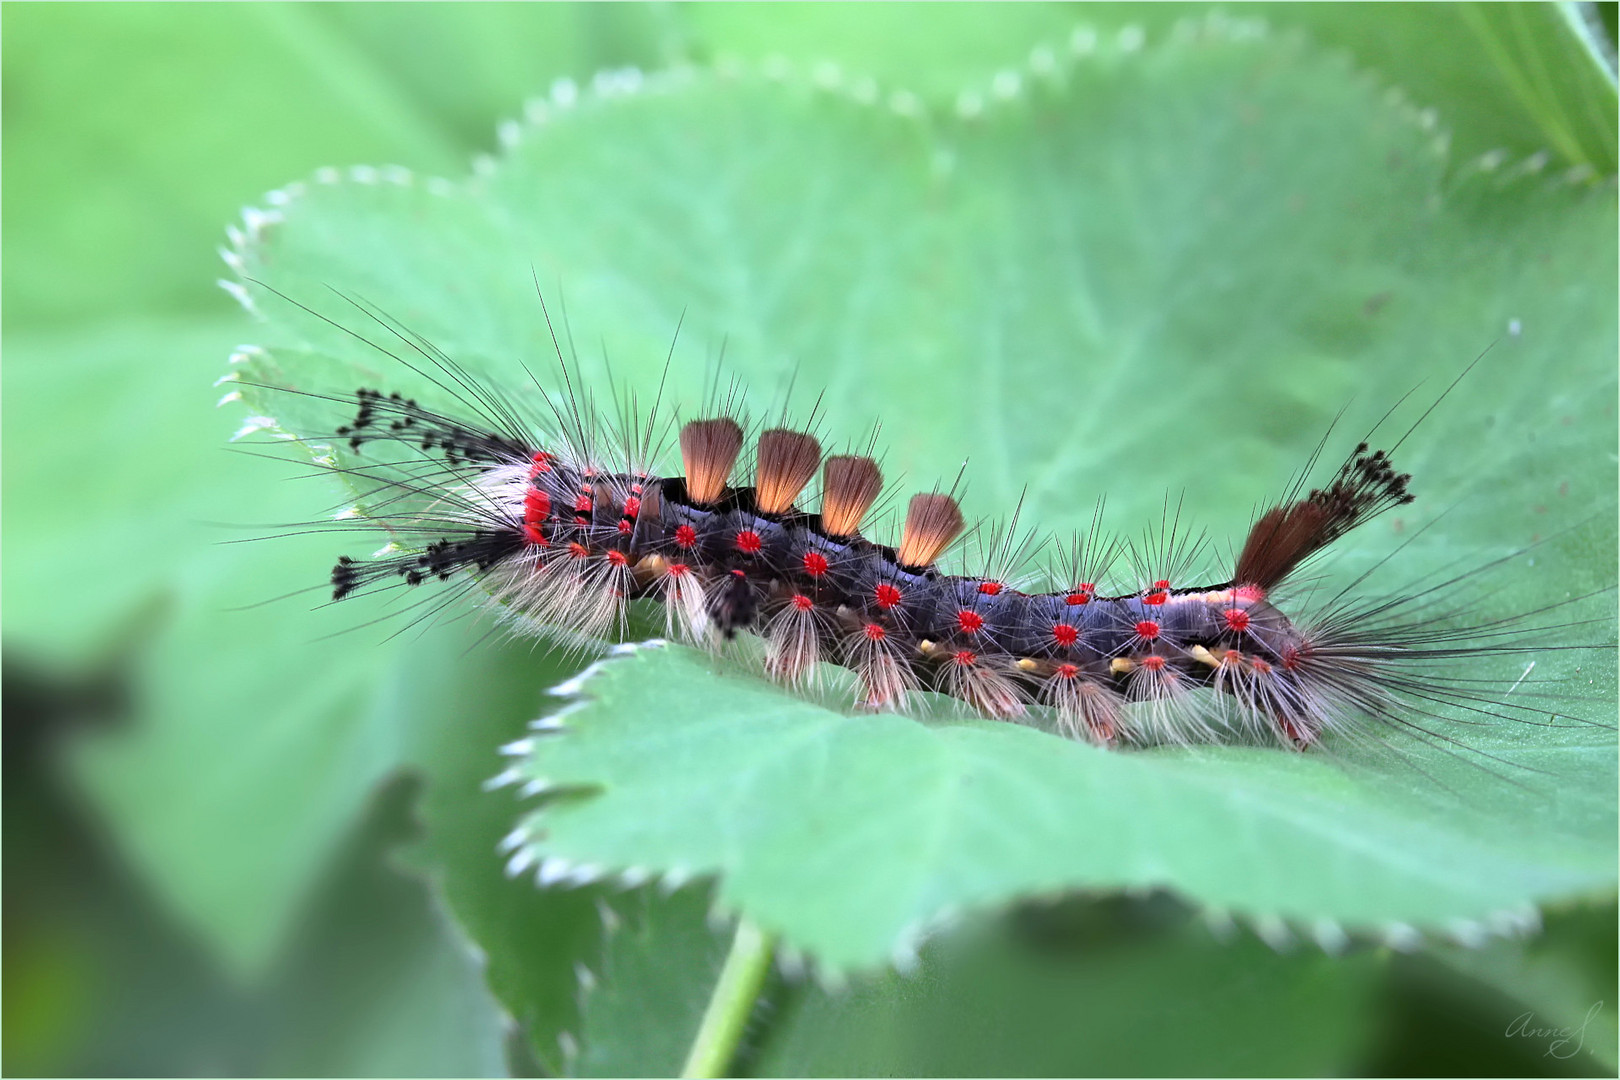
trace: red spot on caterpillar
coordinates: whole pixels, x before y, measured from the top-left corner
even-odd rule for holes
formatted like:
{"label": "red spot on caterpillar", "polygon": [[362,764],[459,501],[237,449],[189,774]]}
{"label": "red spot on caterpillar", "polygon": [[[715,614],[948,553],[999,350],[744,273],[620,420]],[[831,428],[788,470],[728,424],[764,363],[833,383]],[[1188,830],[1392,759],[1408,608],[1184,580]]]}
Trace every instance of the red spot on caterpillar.
{"label": "red spot on caterpillar", "polygon": [[762,544],[760,536],[752,530],[744,530],[737,533],[735,539],[735,545],[738,550],[746,554],[756,554],[761,550]]}
{"label": "red spot on caterpillar", "polygon": [[1232,590],[1232,594],[1235,599],[1251,601],[1259,601],[1264,599],[1266,595],[1266,589],[1256,585],[1239,585]]}
{"label": "red spot on caterpillar", "polygon": [[1077,678],[1079,674],[1079,668],[1076,664],[1065,663],[1057,667],[1054,673],[1056,677],[1066,680],[1071,680]]}
{"label": "red spot on caterpillar", "polygon": [[569,544],[569,553],[572,558],[581,559],[588,557],[589,553],[589,549],[583,544],[577,541]]}
{"label": "red spot on caterpillar", "polygon": [[1161,580],[1155,582],[1152,589],[1143,596],[1142,601],[1145,605],[1160,606],[1166,603],[1169,597],[1168,589],[1169,585],[1168,581]]}
{"label": "red spot on caterpillar", "polygon": [[1066,604],[1070,606],[1078,606],[1088,604],[1095,596],[1095,585],[1088,583],[1081,583],[1066,598]]}
{"label": "red spot on caterpillar", "polygon": [[551,462],[554,456],[544,451],[538,451],[532,455],[531,461],[530,476],[535,476],[541,473],[552,471]]}
{"label": "red spot on caterpillar", "polygon": [[576,513],[588,513],[592,510],[593,504],[591,496],[587,493],[582,493],[576,498],[573,508]]}
{"label": "red spot on caterpillar", "polygon": [[1002,584],[992,581],[984,581],[979,584],[978,591],[982,594],[992,596],[998,595],[1002,590]]}
{"label": "red spot on caterpillar", "polygon": [[1160,672],[1166,665],[1166,658],[1159,655],[1149,655],[1142,658],[1141,663],[1144,668],[1151,672]]}
{"label": "red spot on caterpillar", "polygon": [[678,563],[669,563],[666,568],[666,575],[678,578],[687,575],[690,571],[688,564]]}
{"label": "red spot on caterpillar", "polygon": [[1059,623],[1052,626],[1052,637],[1058,645],[1065,647],[1073,646],[1079,638],[1079,631],[1072,625]]}
{"label": "red spot on caterpillar", "polygon": [[887,634],[884,628],[880,625],[876,623],[867,623],[864,628],[864,633],[867,639],[871,641],[876,642],[884,640]]}
{"label": "red spot on caterpillar", "polygon": [[609,550],[606,554],[606,561],[611,565],[618,567],[622,567],[628,564],[628,558],[623,552],[616,550]]}
{"label": "red spot on caterpillar", "polygon": [[1301,658],[1299,649],[1292,645],[1286,645],[1281,652],[1281,657],[1284,669],[1291,671],[1297,669]]}
{"label": "red spot on caterpillar", "polygon": [[795,594],[791,601],[796,610],[803,612],[811,610],[814,606],[814,602],[808,597],[802,594]]}
{"label": "red spot on caterpillar", "polygon": [[618,523],[617,529],[620,534],[628,534],[633,531],[633,527],[630,521],[626,519],[621,519]]}
{"label": "red spot on caterpillar", "polygon": [[1271,666],[1266,660],[1256,657],[1249,663],[1254,671],[1261,674],[1269,674],[1273,671]]}
{"label": "red spot on caterpillar", "polygon": [[965,633],[973,634],[982,629],[984,622],[982,616],[972,610],[960,610],[957,614],[957,622],[960,629]]}
{"label": "red spot on caterpillar", "polygon": [[731,572],[732,576],[741,579],[747,577],[744,571],[740,569],[733,569]]}
{"label": "red spot on caterpillar", "polygon": [[953,660],[956,664],[964,666],[973,666],[977,661],[977,654],[970,650],[959,650],[953,654]]}
{"label": "red spot on caterpillar", "polygon": [[523,527],[524,535],[527,542],[532,545],[540,545],[544,543],[544,538],[539,525],[535,524],[525,523]]}
{"label": "red spot on caterpillar", "polygon": [[1170,587],[1170,582],[1167,580],[1158,580],[1153,583],[1153,588],[1156,590],[1168,590]]}
{"label": "red spot on caterpillar", "polygon": [[1143,640],[1154,640],[1160,635],[1160,624],[1151,620],[1143,620],[1136,623],[1135,628],[1136,635]]}
{"label": "red spot on caterpillar", "polygon": [[681,524],[675,530],[673,538],[676,545],[681,548],[686,549],[692,548],[696,544],[697,536],[695,529],[689,524]]}
{"label": "red spot on caterpillar", "polygon": [[590,522],[589,518],[581,516],[577,516],[573,519],[575,524],[583,526],[589,526]]}
{"label": "red spot on caterpillar", "polygon": [[1224,652],[1223,657],[1223,661],[1227,664],[1234,666],[1242,665],[1243,659],[1243,655],[1239,650],[1229,649]]}
{"label": "red spot on caterpillar", "polygon": [[880,608],[887,610],[899,605],[902,599],[902,591],[890,583],[880,583],[874,590],[874,595],[876,602]]}
{"label": "red spot on caterpillar", "polygon": [[551,500],[545,492],[535,489],[530,489],[525,496],[524,510],[526,523],[537,524],[543,521],[549,516],[551,508]]}
{"label": "red spot on caterpillar", "polygon": [[635,518],[639,513],[641,506],[641,501],[639,497],[631,496],[625,500],[623,507],[622,513],[625,518]]}
{"label": "red spot on caterpillar", "polygon": [[1224,611],[1223,615],[1227,628],[1232,631],[1240,633],[1246,630],[1250,624],[1250,617],[1247,611],[1239,608],[1232,608]]}
{"label": "red spot on caterpillar", "polygon": [[803,555],[802,564],[806,573],[813,577],[818,577],[826,573],[828,569],[828,561],[825,556],[818,552],[812,551]]}

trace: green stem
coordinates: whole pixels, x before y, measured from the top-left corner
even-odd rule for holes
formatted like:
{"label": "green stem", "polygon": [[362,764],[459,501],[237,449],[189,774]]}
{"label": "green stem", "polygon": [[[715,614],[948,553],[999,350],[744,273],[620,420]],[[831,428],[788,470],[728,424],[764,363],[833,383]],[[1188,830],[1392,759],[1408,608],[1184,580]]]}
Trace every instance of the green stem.
{"label": "green stem", "polygon": [[681,1074],[684,1078],[718,1078],[726,1075],[770,966],[775,940],[745,919],[740,917],[734,938]]}

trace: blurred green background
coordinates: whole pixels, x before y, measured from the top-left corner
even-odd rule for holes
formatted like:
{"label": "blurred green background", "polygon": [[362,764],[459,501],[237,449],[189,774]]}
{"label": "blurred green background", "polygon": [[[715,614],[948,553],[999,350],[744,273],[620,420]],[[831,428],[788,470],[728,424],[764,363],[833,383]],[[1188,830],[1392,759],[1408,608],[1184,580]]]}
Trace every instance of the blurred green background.
{"label": "blurred green background", "polygon": [[[251,659],[206,644],[261,632],[220,598],[247,605],[284,588],[288,564],[320,564],[324,547],[244,556],[239,525],[272,521],[290,501],[252,487],[270,475],[222,449],[235,419],[211,409],[226,354],[253,331],[232,300],[214,286],[223,225],[268,190],[327,165],[399,163],[424,173],[461,177],[475,154],[496,151],[495,125],[563,75],[583,80],[603,68],[766,57],[825,59],[944,100],[1067,33],[1079,18],[1108,29],[1136,21],[1152,34],[1205,5],[754,7],[571,5],[10,5],[3,6],[4,93],[4,1069],[11,1074],[498,1074],[547,1068],[505,1023],[428,879],[400,872],[394,854],[413,832],[424,789],[395,747],[324,745],[314,753],[355,757],[353,789],[309,788],[306,817],[265,823],[264,858],[286,864],[283,893],[244,895],[225,867],[209,899],[177,899],[140,869],[184,854],[132,850],[80,790],[79,751],[141,730],[156,709],[194,712],[201,732],[212,709],[249,710],[267,746],[302,723],[381,707],[346,683],[300,717],[248,695]],[[1441,116],[1459,163],[1491,151],[1612,182],[1616,157],[1612,48],[1615,6],[1508,5],[1224,5],[1339,49]],[[1500,1033],[1527,1005],[1608,999],[1612,1033],[1616,940],[1612,904],[1548,913],[1549,933],[1523,953],[1408,957],[1377,965],[1332,1059],[1340,1072],[1577,1075],[1603,1058],[1554,1059]],[[1083,906],[1024,917],[1017,946],[960,961],[978,979],[1028,985],[1031,942],[1054,933],[1144,934],[1162,915]],[[823,1023],[831,1040],[879,1039],[826,1004],[797,1037]],[[205,772],[219,750],[202,735],[186,751]]]}

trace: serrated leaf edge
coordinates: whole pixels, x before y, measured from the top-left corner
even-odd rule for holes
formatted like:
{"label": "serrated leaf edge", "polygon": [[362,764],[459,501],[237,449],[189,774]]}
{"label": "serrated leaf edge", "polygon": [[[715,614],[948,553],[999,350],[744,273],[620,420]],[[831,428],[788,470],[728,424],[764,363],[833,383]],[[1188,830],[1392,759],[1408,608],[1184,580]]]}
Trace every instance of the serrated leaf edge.
{"label": "serrated leaf edge", "polygon": [[[1199,914],[1214,939],[1229,942],[1241,927],[1278,953],[1291,953],[1302,945],[1313,946],[1327,956],[1341,956],[1359,942],[1376,944],[1408,954],[1431,944],[1445,943],[1480,949],[1496,939],[1521,939],[1534,935],[1542,925],[1539,909],[1530,903],[1502,909],[1478,919],[1454,918],[1423,928],[1399,920],[1353,927],[1331,917],[1287,917],[1271,912],[1237,912],[1198,903],[1194,898],[1174,893]],[[544,807],[532,812],[500,842],[499,853],[508,855],[507,872],[512,878],[534,867],[536,886],[573,888],[602,881],[628,889],[654,881],[666,895],[702,879],[722,880],[723,871],[696,872],[680,865],[661,871],[651,867],[580,864],[540,854],[530,823],[544,815]],[[1036,898],[1067,895],[1076,890],[1047,888],[1019,892],[993,903],[971,906],[947,905],[926,918],[913,921],[898,932],[885,960],[887,967],[904,976],[919,971],[922,947],[974,912],[990,914]],[[610,655],[548,693],[567,701],[560,709],[530,724],[531,729],[565,733],[568,725],[559,719],[592,703],[588,684],[611,664],[648,648],[666,648],[667,642],[657,639],[614,646]],[[776,965],[790,979],[813,978],[830,993],[841,989],[860,968],[843,969],[820,960],[810,950],[783,937],[777,949]],[[724,904],[717,893],[710,919],[749,918],[745,905]],[[1113,891],[1132,896],[1146,896],[1161,886],[1127,886]],[[533,750],[532,739],[509,744],[515,755],[521,743]],[[497,780],[516,770],[508,769]]]}

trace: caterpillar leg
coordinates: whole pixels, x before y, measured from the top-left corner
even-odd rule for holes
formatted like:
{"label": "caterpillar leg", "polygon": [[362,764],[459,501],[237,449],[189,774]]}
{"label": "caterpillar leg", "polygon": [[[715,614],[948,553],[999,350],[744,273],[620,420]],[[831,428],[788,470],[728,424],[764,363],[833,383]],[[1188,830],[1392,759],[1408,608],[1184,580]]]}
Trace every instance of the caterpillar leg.
{"label": "caterpillar leg", "polygon": [[846,664],[854,670],[863,691],[857,705],[863,709],[900,711],[905,708],[909,693],[918,687],[912,667],[901,658],[888,631],[878,622],[868,622],[850,636],[845,646]]}
{"label": "caterpillar leg", "polygon": [[950,654],[943,667],[940,688],[951,696],[963,701],[988,718],[1005,720],[1023,717],[1027,712],[1013,677],[999,666],[993,658],[988,659],[971,650],[961,649]]}
{"label": "caterpillar leg", "polygon": [[1314,722],[1293,715],[1282,713],[1274,713],[1272,718],[1286,744],[1299,751],[1305,751],[1315,744],[1320,735],[1320,727]]}
{"label": "caterpillar leg", "polygon": [[1082,739],[1099,746],[1110,746],[1120,737],[1124,719],[1123,713],[1124,699],[1109,687],[1085,674],[1078,665],[1071,663],[1057,664],[1042,686],[1042,701],[1055,709],[1059,730],[1071,738]]}

